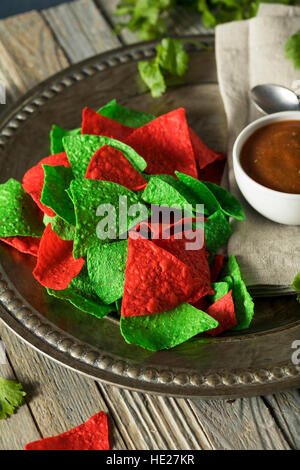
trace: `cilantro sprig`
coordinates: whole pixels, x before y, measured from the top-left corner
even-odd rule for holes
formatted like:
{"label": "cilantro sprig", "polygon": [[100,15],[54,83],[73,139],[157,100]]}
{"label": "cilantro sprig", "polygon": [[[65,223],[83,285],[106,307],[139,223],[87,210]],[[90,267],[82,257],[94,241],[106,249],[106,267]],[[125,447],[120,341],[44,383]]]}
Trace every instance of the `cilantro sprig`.
{"label": "cilantro sprig", "polygon": [[161,37],[165,35],[167,31],[169,13],[173,11],[178,7],[181,7],[199,12],[201,15],[204,25],[208,27],[214,27],[221,23],[238,20],[247,19],[256,16],[260,3],[280,3],[290,5],[295,5],[300,2],[297,0],[120,0],[117,7],[115,14],[121,17],[127,15],[129,19],[118,24],[118,31],[127,28],[133,32],[137,31],[141,40],[149,40]]}
{"label": "cilantro sprig", "polygon": [[5,418],[9,415],[13,414],[17,407],[18,407],[24,403],[24,398],[26,394],[23,390],[21,384],[11,380],[6,380],[0,377],[0,420]]}
{"label": "cilantro sprig", "polygon": [[286,43],[285,48],[286,58],[293,61],[295,68],[300,68],[300,29],[299,31],[290,37]]}
{"label": "cilantro sprig", "polygon": [[169,76],[183,76],[187,70],[189,59],[188,55],[184,49],[182,42],[176,39],[165,38],[156,46],[157,52],[155,58],[151,61],[140,61],[138,64],[138,69],[141,77],[150,90],[152,97],[156,98],[162,95],[165,91],[167,86],[166,83],[166,78]]}

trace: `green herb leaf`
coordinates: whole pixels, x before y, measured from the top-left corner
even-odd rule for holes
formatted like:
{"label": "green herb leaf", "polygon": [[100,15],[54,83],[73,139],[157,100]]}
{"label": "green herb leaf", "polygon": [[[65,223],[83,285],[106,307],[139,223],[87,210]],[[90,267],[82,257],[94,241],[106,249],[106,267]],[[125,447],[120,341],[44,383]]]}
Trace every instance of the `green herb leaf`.
{"label": "green herb leaf", "polygon": [[169,75],[172,77],[184,75],[188,67],[188,56],[183,47],[183,43],[177,39],[165,38],[161,42],[157,47],[157,56],[151,61],[142,61],[138,63],[138,69],[141,77],[150,90],[152,97],[156,98],[161,96],[166,91],[166,76]]}
{"label": "green herb leaf", "polygon": [[157,47],[158,57],[158,61],[160,66],[171,74],[180,76],[184,75],[187,70],[189,58],[183,47],[183,45],[181,41],[175,39],[165,38],[161,42]]}
{"label": "green herb leaf", "polygon": [[290,37],[286,43],[285,48],[286,58],[293,61],[295,68],[300,68],[300,29],[299,31]]}
{"label": "green herb leaf", "polygon": [[150,90],[151,94],[153,98],[158,98],[164,93],[166,89],[166,85],[164,77],[158,62],[154,60],[149,62],[145,61],[140,61],[138,64],[138,69],[141,77]]}
{"label": "green herb leaf", "polygon": [[21,384],[11,380],[6,380],[0,377],[0,420],[5,418],[9,415],[13,414],[16,408],[24,403],[24,396],[27,394],[22,390],[22,386]]}

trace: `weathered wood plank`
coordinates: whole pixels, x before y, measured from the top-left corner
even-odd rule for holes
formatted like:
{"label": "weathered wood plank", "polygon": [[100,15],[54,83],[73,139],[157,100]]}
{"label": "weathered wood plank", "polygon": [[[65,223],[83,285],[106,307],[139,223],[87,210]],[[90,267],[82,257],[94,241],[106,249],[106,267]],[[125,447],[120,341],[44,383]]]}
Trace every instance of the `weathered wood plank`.
{"label": "weathered wood plank", "polygon": [[[107,406],[100,394],[94,381],[63,367],[41,355],[18,339],[5,327],[0,325],[0,333],[7,349],[17,378],[22,383],[29,384],[32,391],[30,399],[30,408],[34,416],[39,429],[43,437],[62,433],[80,424],[99,411],[108,411]],[[113,416],[109,414],[111,435],[111,443],[114,449],[125,449],[124,442],[115,425]],[[11,437],[15,431],[15,427],[10,427],[7,434]],[[27,436],[23,428],[23,440],[30,441],[31,437]]]}
{"label": "weathered wood plank", "polygon": [[[120,0],[108,0],[110,1],[102,0],[94,0],[102,12],[103,11],[110,19],[112,24],[116,26],[118,23],[122,22],[122,23],[127,21],[127,17],[121,17],[112,15],[116,11],[116,7]],[[130,32],[128,29],[123,29],[119,35],[122,41],[126,44],[131,44],[135,43],[139,41],[138,34]]]}
{"label": "weathered wood plank", "polygon": [[138,393],[119,389],[115,387],[99,384],[99,388],[105,399],[111,412],[115,417],[116,423],[125,442],[129,449],[148,450],[180,450],[213,449],[201,427],[198,423],[187,401],[182,399],[176,400],[175,399]]}
{"label": "weathered wood plank", "polygon": [[[51,31],[47,26],[41,15],[37,12],[33,11],[28,13],[3,20],[0,21],[0,77],[6,85],[7,89],[7,103],[10,104],[29,89],[49,76],[68,66],[68,62],[63,51],[54,40]],[[4,108],[0,111],[4,112]]]}
{"label": "weathered wood plank", "polygon": [[279,450],[291,448],[260,396],[248,399],[239,399],[232,401],[216,401],[218,400],[205,401],[196,399],[190,400],[190,404],[194,409],[209,439],[213,444],[216,449],[235,450]]}
{"label": "weathered wood plank", "polygon": [[53,31],[56,39],[65,52],[71,62],[75,63],[94,55],[114,48],[120,46],[120,42],[95,5],[92,0],[77,0],[69,4],[65,4],[42,11],[42,15],[48,23]]}
{"label": "weathered wood plank", "polygon": [[[24,384],[24,389],[27,391],[26,404],[20,407],[15,414],[4,420],[0,420],[0,449],[5,449],[16,450],[23,449],[26,443],[40,438],[41,436],[37,427],[35,424],[29,408],[31,397],[31,384],[28,384],[28,378]],[[7,364],[0,364],[0,376],[9,380],[18,380],[8,361]],[[8,360],[8,354],[6,359]]]}
{"label": "weathered wood plank", "polygon": [[293,391],[284,392],[274,395],[268,395],[262,398],[269,408],[270,412],[285,436],[291,447],[296,450],[300,450],[300,390],[291,390]]}

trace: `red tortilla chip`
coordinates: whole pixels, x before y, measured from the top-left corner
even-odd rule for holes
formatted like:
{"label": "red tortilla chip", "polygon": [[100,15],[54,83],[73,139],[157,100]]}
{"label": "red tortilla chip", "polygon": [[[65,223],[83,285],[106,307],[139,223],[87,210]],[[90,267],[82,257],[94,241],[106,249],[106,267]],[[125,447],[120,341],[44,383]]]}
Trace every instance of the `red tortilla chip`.
{"label": "red tortilla chip", "polygon": [[17,237],[8,237],[4,238],[0,237],[0,240],[9,245],[13,247],[22,253],[31,255],[37,257],[39,247],[41,238],[31,237],[25,237],[19,236]]}
{"label": "red tortilla chip", "polygon": [[44,164],[52,166],[61,165],[67,167],[71,166],[65,152],[58,154],[49,156],[40,161],[36,166],[27,171],[23,178],[22,184],[25,191],[30,194],[33,199],[42,211],[47,215],[51,217],[55,216],[55,213],[40,202],[42,190],[44,185],[44,171],[42,165]]}
{"label": "red tortilla chip", "polygon": [[180,108],[161,116],[134,131],[125,142],[146,160],[147,164],[146,173],[151,174],[169,174],[173,175],[175,170],[182,172],[197,178],[197,174],[196,163],[192,146],[184,109]]}
{"label": "red tortilla chip", "polygon": [[82,134],[93,135],[99,135],[109,137],[123,142],[134,130],[133,128],[123,125],[111,119],[101,115],[90,109],[86,107],[83,111],[82,124]]}
{"label": "red tortilla chip", "polygon": [[74,259],[73,254],[73,241],[64,241],[52,231],[50,222],[46,228],[44,233],[41,239],[40,246],[38,253],[38,257],[37,264],[33,272],[34,277],[38,280],[40,284],[51,289],[58,290],[62,290],[66,289],[74,277],[78,275],[84,264],[85,260],[82,258],[78,259]]}
{"label": "red tortilla chip", "polygon": [[114,182],[123,186],[131,190],[143,190],[147,184],[146,180],[143,177],[131,164],[128,160],[122,153],[120,150],[108,146],[104,146],[97,151],[93,156],[88,167],[85,178],[91,179],[95,179]]}
{"label": "red tortilla chip", "polygon": [[204,168],[203,169],[198,171],[198,176],[199,180],[211,182],[220,185],[224,171],[224,170],[226,163],[226,157],[225,154],[223,160],[217,160],[214,162],[208,165]]}
{"label": "red tortilla chip", "polygon": [[108,425],[106,413],[101,411],[82,424],[58,436],[45,438],[34,442],[29,443],[25,446],[25,450],[110,450],[108,435]]}
{"label": "red tortilla chip", "polygon": [[206,310],[206,313],[218,321],[219,324],[217,328],[208,331],[206,332],[212,336],[218,335],[224,331],[229,329],[237,325],[237,322],[234,309],[234,305],[232,297],[232,290],[229,293],[219,299]]}
{"label": "red tortilla chip", "polygon": [[218,277],[222,269],[224,260],[224,255],[220,254],[222,255],[216,255],[214,258],[210,267],[211,275],[211,282],[216,282],[218,279]]}
{"label": "red tortilla chip", "polygon": [[224,160],[224,155],[209,148],[202,140],[193,130],[194,129],[189,128],[189,133],[196,160],[198,161],[199,167],[201,169],[205,168],[208,165],[218,160]]}
{"label": "red tortilla chip", "polygon": [[[188,267],[191,273],[193,281],[193,289],[191,297],[186,301],[190,303],[196,303],[200,298],[213,293],[210,280],[210,270],[207,258],[207,253],[205,249],[205,243],[201,246],[201,237],[204,237],[202,229],[198,229],[193,233],[189,231],[194,237],[198,236],[194,240],[185,237],[184,233],[173,235],[168,239],[152,240],[158,246],[169,252]],[[195,249],[188,249],[187,244],[192,245]],[[182,238],[180,239],[176,238],[179,234]],[[197,247],[197,238],[199,241],[199,247]]]}
{"label": "red tortilla chip", "polygon": [[159,247],[151,241],[142,238],[134,239],[128,238],[128,252],[125,273],[125,280],[124,295],[122,305],[121,315],[125,317],[132,316],[153,314],[169,310],[190,298],[193,290],[193,279],[189,268],[177,258],[167,251]]}

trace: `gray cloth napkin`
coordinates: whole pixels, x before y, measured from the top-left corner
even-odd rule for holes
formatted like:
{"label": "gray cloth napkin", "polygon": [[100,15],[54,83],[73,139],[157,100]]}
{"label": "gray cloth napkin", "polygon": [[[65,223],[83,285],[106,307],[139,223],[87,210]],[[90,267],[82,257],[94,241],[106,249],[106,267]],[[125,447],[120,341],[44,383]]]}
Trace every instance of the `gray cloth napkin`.
{"label": "gray cloth napkin", "polygon": [[228,245],[228,254],[236,254],[245,281],[255,295],[279,295],[292,293],[291,283],[294,277],[300,270],[300,227],[276,224],[263,217],[248,205],[238,189],[233,172],[232,155],[233,144],[239,132],[251,121],[262,116],[249,101],[249,90],[255,85],[265,83],[273,83],[291,87],[294,81],[300,79],[300,72],[296,71],[292,62],[285,59],[284,45],[287,39],[300,28],[300,7],[293,7],[271,4],[262,4],[257,17],[250,20],[223,24],[216,28],[216,54],[219,84],[227,117],[229,134],[228,145],[228,182],[230,190],[240,201],[245,209],[246,221],[242,222],[233,221],[234,231]]}

